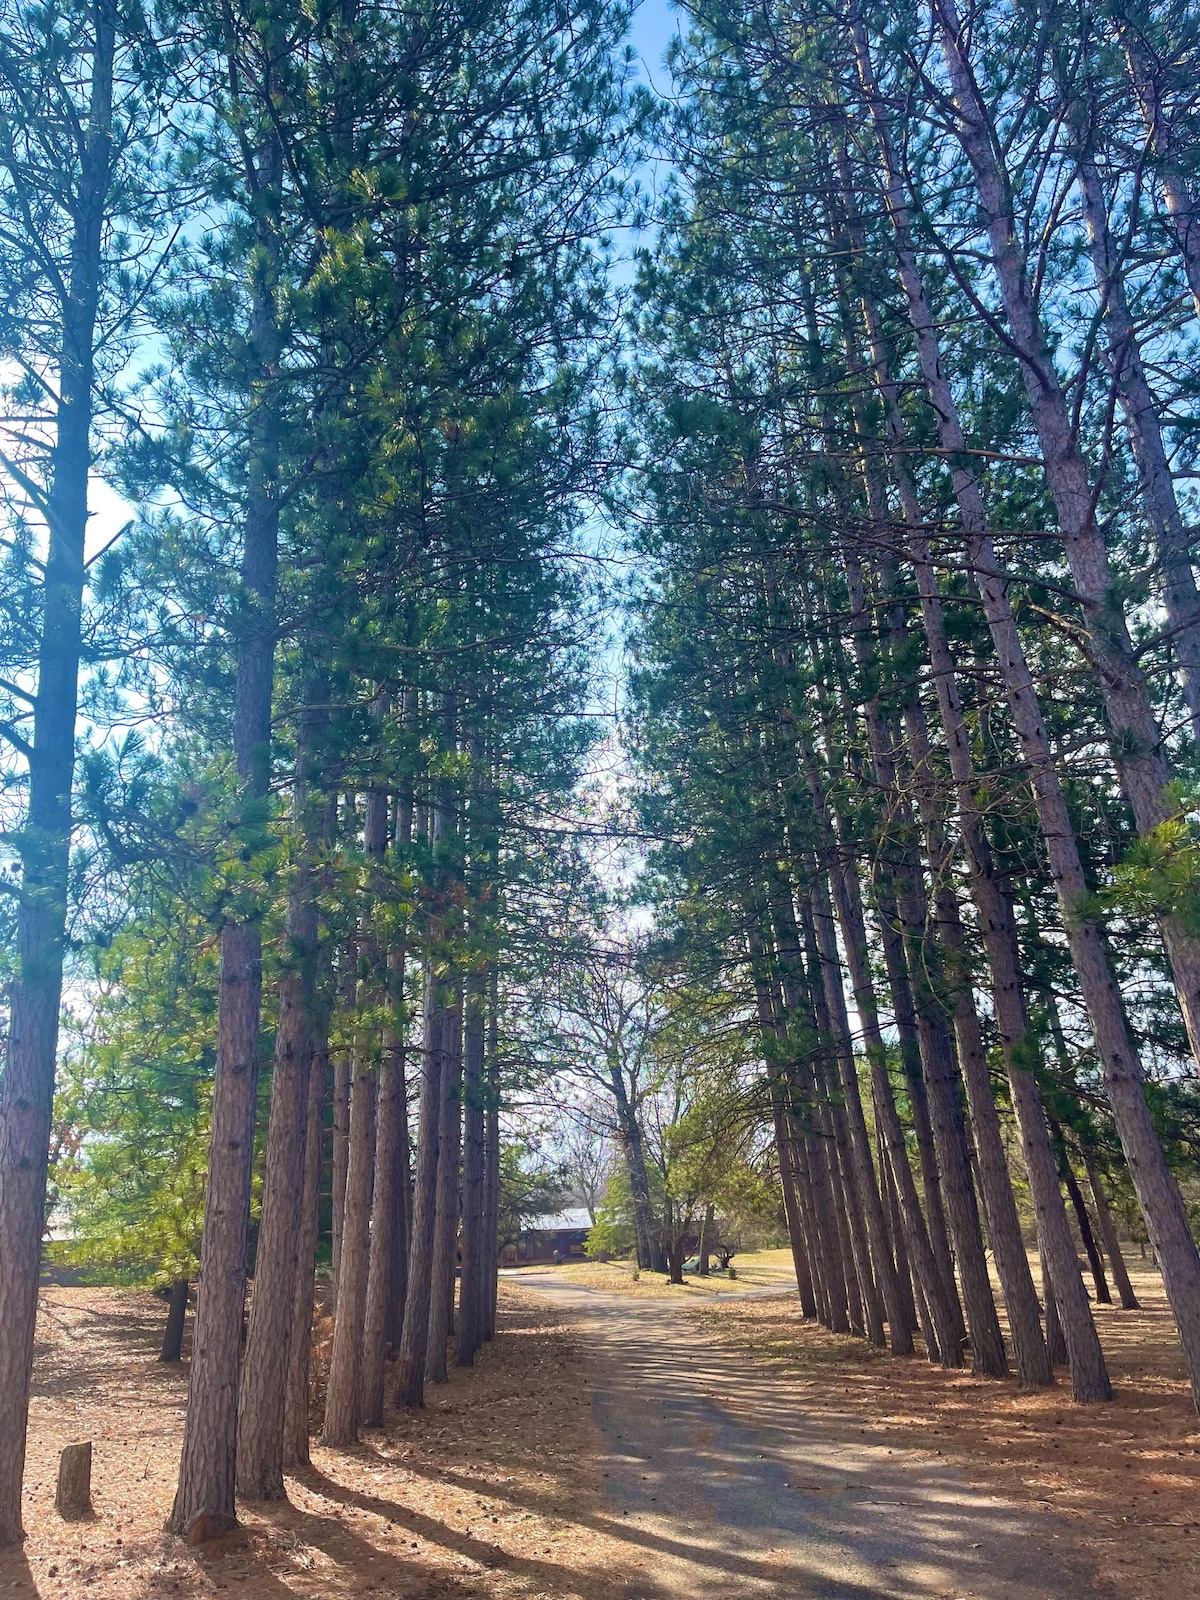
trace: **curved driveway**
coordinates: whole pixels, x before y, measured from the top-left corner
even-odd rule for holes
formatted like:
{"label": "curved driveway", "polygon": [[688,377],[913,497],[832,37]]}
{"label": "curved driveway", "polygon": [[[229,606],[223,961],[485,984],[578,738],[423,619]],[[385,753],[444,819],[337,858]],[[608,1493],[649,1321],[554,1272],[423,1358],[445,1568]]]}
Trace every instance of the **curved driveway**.
{"label": "curved driveway", "polygon": [[607,1444],[601,1467],[610,1511],[640,1555],[644,1570],[625,1587],[628,1600],[949,1600],[1080,1600],[1108,1593],[1073,1553],[1068,1525],[977,1491],[952,1465],[863,1440],[864,1420],[851,1414],[807,1416],[790,1407],[779,1376],[701,1334],[675,1303],[591,1291],[551,1274],[514,1272],[504,1276],[573,1310],[593,1352],[592,1401]]}

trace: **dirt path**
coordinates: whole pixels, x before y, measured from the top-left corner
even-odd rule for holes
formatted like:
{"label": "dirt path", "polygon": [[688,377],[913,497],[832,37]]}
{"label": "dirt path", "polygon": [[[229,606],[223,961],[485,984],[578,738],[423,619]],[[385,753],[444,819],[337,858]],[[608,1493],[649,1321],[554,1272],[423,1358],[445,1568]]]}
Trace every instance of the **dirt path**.
{"label": "dirt path", "polygon": [[594,1356],[593,1409],[608,1444],[603,1467],[607,1502],[630,1545],[640,1551],[641,1572],[624,1586],[630,1600],[901,1600],[1056,1600],[1105,1594],[1074,1545],[1069,1525],[977,1491],[955,1468],[920,1453],[872,1443],[863,1420],[848,1412],[807,1416],[791,1405],[776,1376],[732,1348],[707,1338],[674,1304],[597,1292],[542,1274],[515,1274],[511,1279],[575,1313]]}

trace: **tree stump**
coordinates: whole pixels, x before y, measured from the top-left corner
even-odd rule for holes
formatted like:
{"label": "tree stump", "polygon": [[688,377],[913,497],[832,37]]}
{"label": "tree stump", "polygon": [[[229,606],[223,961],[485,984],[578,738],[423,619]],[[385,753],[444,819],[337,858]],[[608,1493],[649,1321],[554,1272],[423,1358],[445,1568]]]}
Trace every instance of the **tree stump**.
{"label": "tree stump", "polygon": [[69,1444],[61,1454],[55,1505],[58,1512],[65,1520],[75,1520],[89,1516],[92,1511],[90,1488],[92,1457],[92,1442]]}

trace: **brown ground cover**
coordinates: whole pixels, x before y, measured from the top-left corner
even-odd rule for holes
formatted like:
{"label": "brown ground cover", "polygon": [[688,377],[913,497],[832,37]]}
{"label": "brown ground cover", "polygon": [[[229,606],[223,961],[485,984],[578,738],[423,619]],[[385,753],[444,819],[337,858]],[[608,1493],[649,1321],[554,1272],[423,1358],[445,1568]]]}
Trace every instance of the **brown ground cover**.
{"label": "brown ground cover", "polygon": [[1100,1572],[1113,1579],[1127,1600],[1196,1600],[1200,1595],[1200,1425],[1158,1274],[1142,1271],[1131,1274],[1144,1309],[1130,1312],[1100,1305],[1094,1309],[1117,1395],[1112,1405],[1078,1407],[1071,1402],[1064,1369],[1053,1392],[1021,1392],[1015,1384],[948,1375],[919,1359],[897,1359],[803,1321],[793,1298],[711,1304],[688,1313],[706,1331],[787,1372],[789,1400],[815,1413],[857,1411],[866,1438],[951,1459],[981,1488],[1069,1517]]}
{"label": "brown ground cover", "polygon": [[[41,1306],[26,1484],[26,1544],[21,1552],[0,1554],[0,1595],[127,1600],[237,1592],[247,1600],[326,1599],[373,1594],[428,1600],[473,1596],[507,1600],[536,1596],[604,1600],[623,1591],[631,1557],[619,1539],[588,1525],[599,1502],[596,1438],[581,1347],[561,1316],[527,1291],[502,1288],[501,1335],[470,1371],[453,1370],[450,1384],[430,1388],[426,1411],[397,1417],[352,1452],[314,1451],[313,1471],[289,1483],[292,1505],[247,1509],[241,1530],[198,1552],[163,1533],[177,1470],[186,1393],[186,1368],[156,1362],[164,1305],[149,1295],[114,1289],[46,1288]],[[95,1519],[67,1524],[52,1510],[58,1455],[64,1443],[93,1439]]]}

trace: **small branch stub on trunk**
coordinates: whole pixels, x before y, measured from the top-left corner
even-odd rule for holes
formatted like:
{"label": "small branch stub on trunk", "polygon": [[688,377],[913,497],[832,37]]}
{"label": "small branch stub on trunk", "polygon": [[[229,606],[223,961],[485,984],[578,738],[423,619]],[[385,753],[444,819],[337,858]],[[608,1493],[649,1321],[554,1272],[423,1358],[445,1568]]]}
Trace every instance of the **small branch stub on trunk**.
{"label": "small branch stub on trunk", "polygon": [[88,1441],[67,1445],[61,1454],[55,1504],[56,1509],[65,1520],[76,1520],[90,1516],[92,1512],[91,1491],[92,1442]]}

